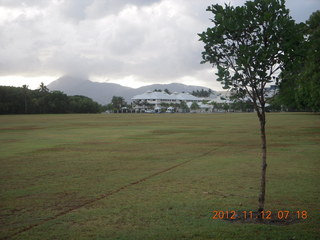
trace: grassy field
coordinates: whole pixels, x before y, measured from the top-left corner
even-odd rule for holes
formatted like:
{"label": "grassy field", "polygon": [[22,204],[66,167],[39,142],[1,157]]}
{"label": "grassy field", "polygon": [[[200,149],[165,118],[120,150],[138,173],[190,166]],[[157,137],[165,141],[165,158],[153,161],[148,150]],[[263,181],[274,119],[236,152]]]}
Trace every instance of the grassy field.
{"label": "grassy field", "polygon": [[260,173],[260,140],[257,116],[253,113],[241,114],[154,114],[38,115],[0,116],[0,239],[200,239],[320,239],[320,115],[299,113],[272,113],[267,116],[268,159],[266,209],[275,212],[280,210],[297,211],[307,211],[307,218],[293,224],[286,225],[238,223],[212,219],[214,210],[253,211],[257,210]]}

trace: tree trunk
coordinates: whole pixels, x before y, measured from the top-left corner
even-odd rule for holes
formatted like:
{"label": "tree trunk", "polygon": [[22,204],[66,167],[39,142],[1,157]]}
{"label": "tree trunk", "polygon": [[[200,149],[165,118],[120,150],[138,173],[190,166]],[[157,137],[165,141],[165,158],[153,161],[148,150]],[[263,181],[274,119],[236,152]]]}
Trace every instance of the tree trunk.
{"label": "tree trunk", "polygon": [[267,146],[266,137],[265,126],[266,122],[265,117],[265,113],[262,109],[262,112],[260,116],[259,115],[260,127],[261,139],[262,147],[261,151],[262,150],[261,154],[262,158],[261,173],[260,187],[259,200],[259,207],[258,211],[260,214],[263,210],[264,211],[265,198],[266,186],[266,171],[267,165],[266,161],[267,157]]}

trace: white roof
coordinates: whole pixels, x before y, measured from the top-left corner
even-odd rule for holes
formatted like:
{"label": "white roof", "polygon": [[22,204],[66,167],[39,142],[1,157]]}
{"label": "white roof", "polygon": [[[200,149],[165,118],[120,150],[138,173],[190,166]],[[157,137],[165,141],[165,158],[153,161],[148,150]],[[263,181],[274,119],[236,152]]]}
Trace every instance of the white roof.
{"label": "white roof", "polygon": [[148,91],[148,92],[138,95],[135,96],[131,99],[134,100],[140,100],[157,99],[161,99],[168,100],[175,99],[174,97],[164,92],[154,92]]}
{"label": "white roof", "polygon": [[203,99],[194,96],[188,93],[180,93],[175,95],[176,99],[183,101],[200,101]]}
{"label": "white roof", "polygon": [[175,92],[172,94],[168,94],[164,92],[154,92],[148,91],[148,92],[138,95],[135,96],[131,99],[134,100],[144,100],[153,99],[172,100],[191,101],[200,101],[203,99],[199,98],[198,98],[188,93],[179,93]]}

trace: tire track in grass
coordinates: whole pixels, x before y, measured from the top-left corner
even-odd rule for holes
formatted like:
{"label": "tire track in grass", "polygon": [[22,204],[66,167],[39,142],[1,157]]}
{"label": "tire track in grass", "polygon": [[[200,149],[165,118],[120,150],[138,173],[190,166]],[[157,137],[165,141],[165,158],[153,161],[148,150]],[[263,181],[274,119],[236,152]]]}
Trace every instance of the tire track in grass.
{"label": "tire track in grass", "polygon": [[[20,230],[10,235],[0,238],[1,239],[6,240],[4,239],[9,239],[16,236],[20,234],[28,231],[36,227],[44,224],[48,222],[56,219],[67,214],[98,201],[106,198],[130,187],[141,183],[156,176],[169,171],[178,167],[186,164],[194,160],[196,158],[192,158],[177,164],[165,169],[140,179],[134,182],[130,183],[110,192],[101,195],[96,198],[86,201],[78,205],[63,211],[54,215],[50,217],[46,218],[39,222],[28,226],[23,228]],[[197,158],[201,158],[206,156],[218,150],[218,148],[215,148],[198,156]],[[220,192],[216,191],[214,192],[217,194],[226,197],[224,196],[227,196]]]}

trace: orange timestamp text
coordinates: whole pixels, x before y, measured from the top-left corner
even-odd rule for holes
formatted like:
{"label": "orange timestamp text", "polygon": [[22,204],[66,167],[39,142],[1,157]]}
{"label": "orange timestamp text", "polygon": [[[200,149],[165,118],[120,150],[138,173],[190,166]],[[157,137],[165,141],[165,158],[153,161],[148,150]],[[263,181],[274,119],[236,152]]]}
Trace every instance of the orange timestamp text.
{"label": "orange timestamp text", "polygon": [[290,211],[286,210],[272,211],[266,210],[268,211],[261,211],[258,215],[256,212],[250,211],[220,211],[216,210],[211,212],[213,213],[212,219],[219,219],[224,220],[222,219],[234,220],[239,218],[240,217],[244,219],[255,219],[253,218],[268,219],[273,220],[277,219],[281,220],[282,219],[287,219],[291,218],[302,219],[304,220],[308,218],[308,214],[306,210],[300,211]]}

